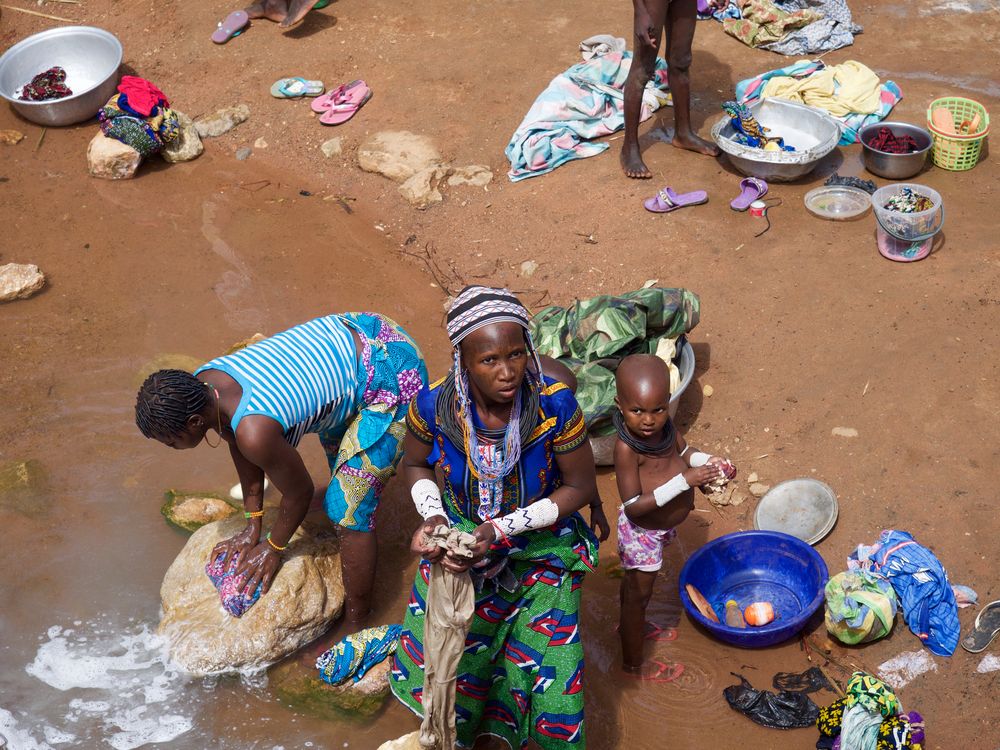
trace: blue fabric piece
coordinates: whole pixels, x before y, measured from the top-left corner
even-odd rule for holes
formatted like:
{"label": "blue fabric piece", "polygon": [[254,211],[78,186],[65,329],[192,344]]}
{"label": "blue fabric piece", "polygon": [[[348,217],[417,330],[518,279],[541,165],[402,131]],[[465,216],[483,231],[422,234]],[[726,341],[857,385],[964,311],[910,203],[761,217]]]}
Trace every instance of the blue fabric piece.
{"label": "blue fabric piece", "polygon": [[[608,135],[624,127],[624,102],[623,87],[631,65],[632,55],[628,52],[612,52],[577,64],[555,77],[535,101],[513,135],[504,153],[512,165],[507,177],[513,182],[546,173],[571,160],[594,156],[608,149],[609,143],[588,142],[595,138]],[[665,61],[657,57],[653,79],[644,91],[640,119],[645,120],[658,108],[670,102]]]}
{"label": "blue fabric piece", "polygon": [[920,638],[931,652],[940,656],[951,656],[958,644],[960,632],[957,603],[945,570],[938,559],[930,550],[916,542],[908,532],[893,530],[883,530],[876,545],[870,546],[861,545],[848,559],[848,568],[866,570],[886,578],[892,585],[900,601],[905,619],[912,632]]}
{"label": "blue fabric piece", "polygon": [[259,584],[256,590],[252,595],[248,595],[243,592],[243,587],[246,583],[245,576],[236,576],[239,558],[239,553],[230,555],[228,562],[224,567],[222,564],[223,552],[206,565],[206,574],[219,593],[222,606],[233,617],[240,617],[260,598],[263,586]]}
{"label": "blue fabric piece", "polygon": [[317,660],[316,665],[321,679],[332,685],[339,685],[351,679],[356,683],[362,679],[367,672],[395,651],[402,629],[401,625],[392,625],[369,628],[347,636],[325,652]]}

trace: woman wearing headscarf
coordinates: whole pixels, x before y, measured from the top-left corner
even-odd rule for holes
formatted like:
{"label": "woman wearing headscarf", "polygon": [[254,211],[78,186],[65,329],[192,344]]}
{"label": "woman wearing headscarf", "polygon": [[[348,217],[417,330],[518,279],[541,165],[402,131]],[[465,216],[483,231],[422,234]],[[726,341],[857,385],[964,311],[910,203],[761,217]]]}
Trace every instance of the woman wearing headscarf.
{"label": "woman wearing headscarf", "polygon": [[[582,645],[579,626],[580,590],[584,574],[597,566],[597,541],[578,511],[598,497],[593,460],[581,411],[569,386],[545,375],[528,333],[529,313],[509,290],[470,286],[461,292],[449,310],[446,329],[454,350],[454,364],[446,378],[420,391],[408,411],[403,466],[415,505],[424,521],[413,536],[412,549],[421,556],[394,662],[392,688],[398,699],[419,715],[422,711],[424,625],[430,565],[438,563],[453,573],[471,572],[475,589],[475,612],[458,667],[455,685],[458,747],[472,747],[480,735],[496,735],[516,749],[530,738],[543,748],[585,747]],[[427,534],[442,523],[475,535],[473,559],[464,559],[427,542]]]}

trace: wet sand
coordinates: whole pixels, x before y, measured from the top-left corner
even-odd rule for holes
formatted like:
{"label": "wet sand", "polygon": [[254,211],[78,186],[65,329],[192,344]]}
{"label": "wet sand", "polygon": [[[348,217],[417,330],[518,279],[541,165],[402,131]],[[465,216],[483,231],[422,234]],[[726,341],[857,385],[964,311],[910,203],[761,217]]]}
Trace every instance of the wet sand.
{"label": "wet sand", "polygon": [[[727,208],[738,178],[720,163],[656,144],[646,153],[654,183],[627,182],[618,172],[616,150],[513,186],[503,176],[502,146],[549,78],[574,62],[576,41],[595,32],[628,32],[628,7],[589,3],[569,18],[526,2],[490,9],[429,0],[416,15],[341,0],[289,35],[262,21],[225,48],[205,41],[221,9],[129,2],[92,1],[63,13],[112,29],[126,42],[126,64],[158,83],[191,116],[242,100],[252,102],[252,118],[189,165],[150,165],[130,184],[88,179],[83,154],[93,126],[51,130],[36,153],[39,130],[0,107],[0,128],[19,127],[29,139],[0,151],[1,262],[35,262],[50,276],[48,289],[33,299],[0,307],[0,460],[35,458],[47,469],[48,487],[29,507],[0,506],[4,535],[0,550],[0,731],[32,747],[117,747],[170,734],[169,748],[374,747],[417,723],[393,701],[370,726],[336,724],[298,715],[279,704],[263,679],[184,680],[144,652],[142,629],[156,626],[160,580],[185,538],[165,525],[158,511],[165,488],[224,491],[236,480],[226,452],[172,453],[142,439],[131,419],[139,369],[158,354],[177,353],[207,360],[240,339],[336,310],[371,308],[386,312],[412,331],[437,375],[447,366],[440,287],[400,246],[435,249],[448,287],[474,281],[510,284],[533,306],[633,288],[652,278],[693,289],[703,297],[702,323],[692,334],[699,368],[677,419],[694,445],[731,455],[744,478],[753,470],[769,485],[794,476],[817,476],[838,492],[842,518],[819,550],[835,573],[856,544],[872,542],[881,528],[906,528],[941,557],[953,582],[971,585],[985,603],[1000,595],[990,556],[995,532],[1000,268],[995,250],[996,168],[991,158],[964,175],[931,170],[918,179],[943,193],[950,213],[941,250],[919,264],[894,265],[876,255],[871,218],[840,225],[811,219],[800,200],[819,178],[772,189],[783,200],[767,236],[753,240],[759,225]],[[736,670],[764,688],[774,673],[810,666],[796,642],[761,651],[729,649],[700,632],[680,610],[675,581],[686,554],[711,537],[751,525],[753,502],[716,513],[700,496],[655,594],[650,617],[680,630],[676,642],[651,645],[650,654],[686,665],[677,683],[639,687],[619,676],[614,539],[603,548],[601,569],[585,585],[582,627],[586,644],[589,747],[600,748],[704,747],[732,737],[748,749],[813,745],[815,731],[766,731],[728,709],[720,693]],[[893,117],[918,122],[932,97],[963,91],[1000,113],[990,11],[967,13],[925,1],[914,5],[851,7],[868,32],[826,61],[859,59],[899,81],[906,95]],[[432,135],[455,163],[489,163],[498,175],[487,191],[452,189],[443,205],[421,214],[404,203],[391,183],[350,166],[350,152],[370,131],[402,127]],[[959,652],[899,691],[904,704],[925,714],[931,748],[1000,742],[992,717],[1000,696],[995,674],[976,674],[981,657]],[[737,80],[792,60],[749,50],[706,22],[695,39],[695,120],[705,131]],[[320,131],[304,102],[278,102],[265,93],[276,76],[317,69],[329,82],[365,75],[377,94],[352,124]],[[398,621],[413,571],[405,546],[417,518],[394,482],[379,522],[384,551],[376,618]],[[710,205],[665,217],[645,216],[638,201],[663,183],[711,191]],[[861,649],[835,648],[837,659],[870,667],[921,647],[900,618],[890,638]],[[0,49],[48,24],[4,12]],[[862,174],[857,146],[843,149],[819,171]],[[316,147],[332,134],[345,136],[345,159],[323,160]],[[316,441],[306,440],[307,463],[318,480],[327,469]],[[270,144],[243,163],[232,154],[262,135]],[[605,470],[600,479],[609,517],[614,517],[614,478]],[[527,258],[541,263],[530,280],[517,272]],[[858,429],[857,439],[831,435],[837,425]],[[330,195],[356,197],[349,215]],[[975,613],[962,610],[963,630]]]}

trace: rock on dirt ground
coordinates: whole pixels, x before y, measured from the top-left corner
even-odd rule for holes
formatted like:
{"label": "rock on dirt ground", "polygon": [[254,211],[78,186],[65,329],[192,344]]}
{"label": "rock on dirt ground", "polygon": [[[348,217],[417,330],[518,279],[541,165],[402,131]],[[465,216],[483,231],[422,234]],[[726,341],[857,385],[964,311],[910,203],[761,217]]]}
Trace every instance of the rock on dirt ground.
{"label": "rock on dirt ground", "polygon": [[447,175],[447,170],[441,167],[429,167],[414,174],[399,186],[399,191],[409,203],[419,209],[425,209],[431,205],[442,202],[443,197],[438,188],[443,178]]}
{"label": "rock on dirt ground", "polygon": [[165,144],[160,154],[167,162],[176,163],[193,160],[203,153],[204,149],[203,144],[192,119],[185,114],[174,110],[178,118],[179,127],[177,137]]}
{"label": "rock on dirt ground", "polygon": [[430,138],[407,131],[382,131],[370,137],[359,146],[357,152],[357,161],[362,170],[381,174],[397,182],[404,182],[423,170],[444,165],[442,156]]}
{"label": "rock on dirt ground", "polygon": [[478,187],[483,187],[489,184],[493,178],[493,174],[489,167],[484,165],[471,165],[464,167],[460,167],[452,169],[448,178],[448,186],[455,186],[466,185]]}
{"label": "rock on dirt ground", "polygon": [[0,266],[0,302],[6,302],[30,297],[42,289],[46,282],[46,278],[35,264],[24,264],[10,263]]}
{"label": "rock on dirt ground", "polygon": [[[167,571],[161,589],[162,617],[158,632],[169,640],[171,658],[192,674],[200,675],[260,667],[279,661],[322,634],[341,611],[344,600],[339,545],[331,524],[325,518],[317,520],[307,519],[293,536],[283,563],[269,591],[239,618],[230,616],[221,606],[219,594],[205,573],[205,565],[214,546],[243,529],[246,521],[239,515],[201,527],[195,532]],[[265,528],[272,527],[278,512],[272,509],[264,518]]]}
{"label": "rock on dirt ground", "polygon": [[87,154],[89,173],[94,177],[113,180],[128,179],[134,176],[142,161],[142,156],[133,148],[115,139],[106,137],[103,133],[98,132],[91,141],[88,147]]}
{"label": "rock on dirt ground", "polygon": [[201,116],[193,121],[198,134],[201,138],[210,137],[216,137],[224,134],[233,128],[249,119],[251,109],[245,104],[240,104],[235,106],[222,109],[210,114]]}

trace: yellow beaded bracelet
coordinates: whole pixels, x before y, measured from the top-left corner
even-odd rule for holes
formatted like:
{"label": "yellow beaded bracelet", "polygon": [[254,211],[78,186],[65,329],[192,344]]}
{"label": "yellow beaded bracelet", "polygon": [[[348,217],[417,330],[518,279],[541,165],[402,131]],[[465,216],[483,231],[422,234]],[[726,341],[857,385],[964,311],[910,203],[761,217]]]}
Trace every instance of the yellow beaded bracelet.
{"label": "yellow beaded bracelet", "polygon": [[244,518],[249,519],[260,518],[264,516],[264,510],[260,510],[258,511],[251,511],[253,512],[244,511]]}
{"label": "yellow beaded bracelet", "polygon": [[280,552],[288,548],[288,544],[280,546],[273,542],[271,538],[271,534],[269,533],[266,538],[269,545],[275,550]]}

